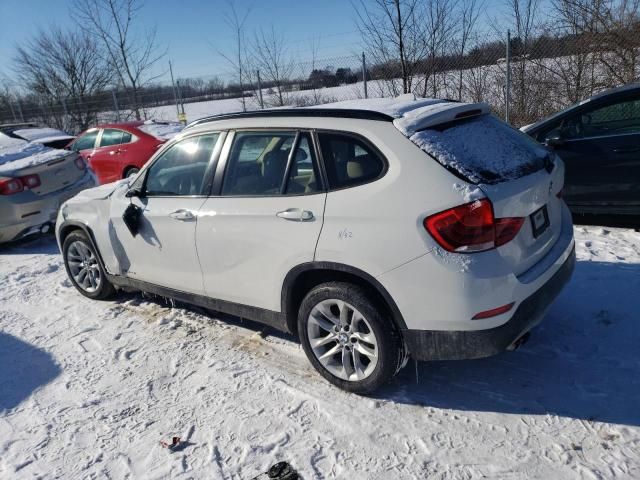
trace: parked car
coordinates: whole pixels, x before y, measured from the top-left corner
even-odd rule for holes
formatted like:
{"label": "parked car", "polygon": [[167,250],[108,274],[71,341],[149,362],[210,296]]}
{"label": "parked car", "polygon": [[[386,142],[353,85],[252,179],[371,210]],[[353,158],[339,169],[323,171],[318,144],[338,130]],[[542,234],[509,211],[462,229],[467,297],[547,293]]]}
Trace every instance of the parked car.
{"label": "parked car", "polygon": [[525,126],[522,130],[540,142],[555,150],[565,163],[566,171],[564,198],[572,212],[580,214],[598,214],[615,215],[621,218],[640,217],[640,83],[606,91],[555,114],[530,126]]}
{"label": "parked car", "polygon": [[169,123],[135,121],[131,122],[108,124],[89,129],[80,134],[78,138],[67,147],[77,152],[87,161],[96,174],[100,184],[108,183],[137,174],[139,170],[157,150],[164,143],[172,136],[182,129],[181,124]]}
{"label": "parked car", "polygon": [[56,219],[59,205],[82,190],[96,185],[95,178],[86,166],[85,161],[74,152],[49,148],[37,143],[32,143],[0,133],[0,243],[16,240],[33,233],[50,231]]}
{"label": "parked car", "polygon": [[0,125],[0,132],[10,137],[32,142],[38,143],[51,148],[62,149],[72,141],[75,137],[67,133],[57,129],[46,127],[41,127],[33,123],[20,123],[16,124],[6,124]]}
{"label": "parked car", "polygon": [[308,359],[327,380],[348,391],[371,392],[395,375],[410,356],[418,360],[480,358],[517,347],[542,317],[573,271],[575,254],[571,214],[559,196],[563,183],[564,164],[536,142],[489,114],[487,105],[403,99],[373,99],[312,109],[281,109],[225,115],[197,121],[155,154],[137,177],[85,191],[63,205],[55,229],[69,278],[81,294],[94,299],[108,299],[119,288],[140,290],[255,320],[298,335]]}

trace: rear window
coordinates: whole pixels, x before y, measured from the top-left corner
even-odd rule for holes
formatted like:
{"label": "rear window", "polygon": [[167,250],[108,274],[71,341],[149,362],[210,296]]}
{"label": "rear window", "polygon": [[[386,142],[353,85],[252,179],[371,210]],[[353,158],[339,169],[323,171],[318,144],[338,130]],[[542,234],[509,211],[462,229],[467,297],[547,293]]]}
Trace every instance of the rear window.
{"label": "rear window", "polygon": [[513,128],[491,115],[485,115],[465,120],[448,123],[420,131],[411,136],[410,140],[448,169],[474,183],[482,183],[493,184],[521,177],[544,168],[546,158],[551,154],[527,135]]}

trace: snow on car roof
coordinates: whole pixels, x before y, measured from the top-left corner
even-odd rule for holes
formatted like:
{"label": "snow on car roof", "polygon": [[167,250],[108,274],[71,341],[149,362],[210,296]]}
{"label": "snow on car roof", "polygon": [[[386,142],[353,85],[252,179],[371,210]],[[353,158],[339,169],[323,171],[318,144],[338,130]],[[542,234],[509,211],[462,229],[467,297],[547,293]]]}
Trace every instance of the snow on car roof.
{"label": "snow on car roof", "polygon": [[16,139],[0,133],[0,174],[14,171],[30,167],[69,155],[70,151],[54,149],[46,147],[39,143]]}
{"label": "snow on car roof", "polygon": [[26,140],[34,142],[43,143],[59,140],[69,139],[70,140],[74,138],[74,137],[60,130],[52,128],[47,127],[43,128],[26,128],[12,131],[14,134]]}
{"label": "snow on car roof", "polygon": [[490,107],[483,103],[463,103],[444,99],[426,98],[417,98],[412,94],[407,94],[392,98],[379,98],[351,100],[319,105],[318,108],[338,108],[374,111],[388,115],[394,118],[393,125],[404,134],[409,137],[418,131],[436,125],[457,119],[470,113],[481,114],[486,114],[490,112]]}
{"label": "snow on car roof", "polygon": [[184,128],[183,124],[172,122],[157,122],[152,120],[148,120],[138,127],[138,129],[161,140],[168,140],[172,138],[182,131]]}

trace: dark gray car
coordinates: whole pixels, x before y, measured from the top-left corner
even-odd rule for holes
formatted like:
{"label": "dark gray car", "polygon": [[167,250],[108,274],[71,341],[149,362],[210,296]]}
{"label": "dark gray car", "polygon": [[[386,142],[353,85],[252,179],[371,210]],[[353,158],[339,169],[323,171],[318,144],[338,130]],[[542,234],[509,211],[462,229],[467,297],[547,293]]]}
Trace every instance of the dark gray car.
{"label": "dark gray car", "polygon": [[614,215],[621,219],[637,219],[640,215],[640,84],[633,84],[604,92],[531,125],[521,128],[524,132],[555,150],[565,163],[565,179],[564,198],[573,213]]}

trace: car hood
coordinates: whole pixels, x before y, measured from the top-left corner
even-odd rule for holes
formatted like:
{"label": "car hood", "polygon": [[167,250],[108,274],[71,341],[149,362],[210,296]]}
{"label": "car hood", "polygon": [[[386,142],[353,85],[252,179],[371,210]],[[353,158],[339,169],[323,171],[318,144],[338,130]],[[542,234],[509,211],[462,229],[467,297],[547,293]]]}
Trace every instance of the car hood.
{"label": "car hood", "polygon": [[107,198],[117,190],[129,187],[128,186],[128,179],[123,179],[118,181],[102,185],[92,188],[84,190],[79,193],[68,202],[71,203],[81,203],[92,200],[102,200]]}

